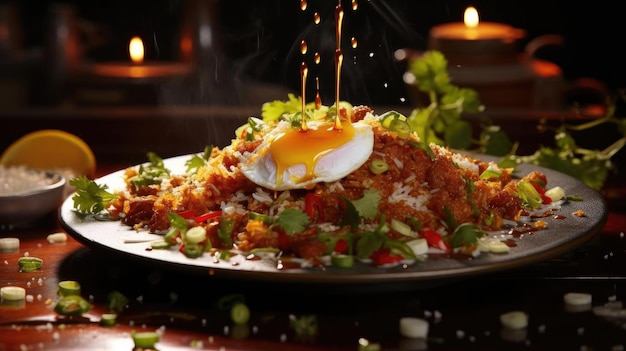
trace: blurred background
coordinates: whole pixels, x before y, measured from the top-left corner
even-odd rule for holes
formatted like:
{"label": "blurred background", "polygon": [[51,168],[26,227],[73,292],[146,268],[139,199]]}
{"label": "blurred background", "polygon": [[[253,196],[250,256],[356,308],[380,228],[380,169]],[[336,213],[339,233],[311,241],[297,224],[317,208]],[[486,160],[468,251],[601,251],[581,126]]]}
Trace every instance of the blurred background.
{"label": "blurred background", "polygon": [[[212,0],[65,1],[5,0],[0,3],[0,118],[15,125],[9,132],[5,127],[0,133],[0,150],[22,133],[41,127],[60,127],[80,135],[93,145],[97,155],[118,157],[121,150],[131,163],[151,150],[167,156],[202,149],[206,143],[225,144],[232,136],[215,128],[233,128],[250,115],[259,115],[262,102],[287,98],[288,91],[301,95],[300,64],[305,61],[310,69],[306,90],[307,100],[312,101],[317,88],[315,78],[319,78],[319,91],[324,104],[333,104],[335,97],[335,1],[301,0],[228,1]],[[603,104],[605,98],[626,87],[625,53],[620,47],[622,31],[621,16],[613,2],[602,0],[582,4],[553,0],[476,1],[343,0],[345,11],[342,35],[343,62],[340,98],[354,103],[409,110],[418,103],[402,80],[408,63],[393,56],[400,49],[422,52],[429,48],[429,31],[437,24],[462,21],[465,8],[472,5],[478,9],[481,21],[500,22],[524,30],[525,35],[515,43],[520,56],[507,64],[505,73],[493,73],[506,86],[507,75],[523,66],[535,86],[537,79],[545,83],[537,70],[526,66],[533,60],[555,64],[547,85],[548,104],[520,103],[499,106],[498,97],[491,101],[485,92],[487,111],[515,111],[570,112],[573,99],[590,99],[591,104]],[[142,65],[152,67],[138,73],[133,71],[128,48],[130,39],[135,36],[142,38],[144,50]],[[563,39],[560,43],[533,50],[530,58],[525,50],[536,38],[553,34]],[[117,132],[114,146],[100,132],[112,123],[128,133]],[[150,143],[155,135],[165,136],[168,145]],[[161,123],[160,131],[146,125],[148,121]],[[118,146],[130,134],[135,142]],[[301,44],[305,40],[309,51],[302,55]],[[314,63],[314,53],[320,53],[320,64]],[[92,131],[76,125],[90,123]],[[476,72],[474,79],[480,80],[484,74]],[[315,14],[319,14],[320,24],[314,22]],[[471,79],[463,82],[472,87]]]}
{"label": "blurred background", "polygon": [[[299,49],[300,40],[306,39],[310,49],[322,54],[319,77],[329,78],[334,75],[333,52],[335,46],[334,29],[334,1],[308,1],[308,11],[301,11],[299,0],[233,1],[206,0],[104,1],[38,1],[32,0],[10,1],[4,0],[2,4],[0,45],[3,65],[2,76],[19,73],[7,61],[12,57],[15,65],[40,65],[42,69],[51,69],[53,56],[64,54],[54,50],[53,28],[65,25],[77,35],[76,61],[85,62],[128,61],[128,43],[131,37],[139,36],[144,40],[146,60],[170,61],[183,59],[180,44],[182,38],[204,25],[209,27],[211,40],[199,48],[220,62],[220,74],[225,79],[270,83],[295,91],[300,91],[299,65],[303,58]],[[611,1],[602,0],[576,6],[568,2],[531,0],[499,2],[494,0],[454,1],[361,0],[357,11],[350,10],[349,3],[345,3],[343,38],[347,44],[352,36],[359,41],[356,50],[344,45],[345,54],[343,96],[356,103],[375,104],[402,104],[406,93],[402,78],[405,66],[393,58],[394,51],[401,48],[427,49],[429,30],[436,24],[462,21],[464,8],[471,5],[478,9],[481,20],[505,23],[526,31],[526,36],[519,41],[520,50],[536,37],[547,34],[558,34],[564,37],[563,45],[546,50],[540,54],[557,63],[568,82],[583,77],[595,78],[613,90],[626,86],[625,54],[620,48],[622,31],[619,12]],[[30,91],[26,104],[56,103],[39,90],[42,76],[31,78]],[[212,100],[210,92],[200,92],[179,92],[190,96],[186,98],[173,96],[173,100],[185,103],[205,103]],[[325,94],[333,98],[333,79],[322,79]],[[319,25],[313,24],[312,12],[318,12],[322,18]],[[225,94],[217,102],[231,103],[232,94]]]}

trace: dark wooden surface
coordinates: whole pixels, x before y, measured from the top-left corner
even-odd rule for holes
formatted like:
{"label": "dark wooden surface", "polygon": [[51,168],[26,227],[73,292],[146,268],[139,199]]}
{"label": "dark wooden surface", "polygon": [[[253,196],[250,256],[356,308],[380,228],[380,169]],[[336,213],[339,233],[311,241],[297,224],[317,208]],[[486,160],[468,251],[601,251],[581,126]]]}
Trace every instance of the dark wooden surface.
{"label": "dark wooden surface", "polygon": [[[193,341],[203,350],[357,350],[360,337],[380,344],[383,350],[469,350],[621,350],[626,344],[624,319],[598,316],[591,311],[571,312],[563,305],[563,295],[569,292],[587,292],[593,295],[593,307],[613,301],[626,301],[626,220],[623,185],[615,184],[607,195],[611,209],[608,221],[601,233],[582,246],[563,256],[519,269],[464,279],[455,279],[417,286],[335,289],[331,286],[300,286],[287,283],[276,284],[217,279],[213,277],[170,270],[86,247],[69,237],[67,243],[51,244],[46,239],[49,234],[62,231],[55,213],[28,228],[0,228],[0,237],[19,237],[21,242],[19,252],[0,254],[0,286],[21,286],[32,299],[20,307],[0,306],[0,350],[133,350],[131,331],[153,331],[160,328],[165,331],[158,345],[158,350],[177,350],[191,348]],[[75,280],[81,283],[81,293],[94,307],[80,319],[59,317],[52,309],[60,280]],[[243,327],[233,325],[226,311],[215,306],[218,299],[229,294],[241,294],[251,309],[251,321]],[[402,316],[424,317],[430,321],[429,338],[425,344],[401,337],[397,323]],[[116,289],[129,298],[128,308],[120,313],[119,322],[115,327],[103,327],[98,324],[101,314],[108,312],[107,295]],[[529,313],[529,327],[520,334],[509,334],[501,328],[498,315],[512,310],[521,310]],[[290,325],[290,319],[314,315],[318,322],[318,333],[310,337],[298,336]],[[45,261],[40,271],[20,272],[17,263],[18,258],[26,255],[40,257]],[[101,165],[98,171],[102,174],[127,165]]]}

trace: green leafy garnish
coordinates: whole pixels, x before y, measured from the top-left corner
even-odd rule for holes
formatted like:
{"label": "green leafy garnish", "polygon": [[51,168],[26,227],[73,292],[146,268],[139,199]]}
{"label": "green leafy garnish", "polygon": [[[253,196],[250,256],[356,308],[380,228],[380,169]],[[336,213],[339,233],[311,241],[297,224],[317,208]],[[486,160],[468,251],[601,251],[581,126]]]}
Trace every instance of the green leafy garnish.
{"label": "green leafy garnish", "polygon": [[480,102],[476,90],[458,87],[452,83],[447,68],[447,60],[440,51],[427,51],[422,57],[412,62],[410,66],[410,72],[414,75],[416,87],[421,91],[427,93],[431,103],[427,107],[414,109],[408,118],[408,122],[412,130],[418,133],[422,142],[428,144],[433,143],[448,146],[459,149],[465,149],[470,146],[472,133],[471,127],[467,121],[462,120],[461,116],[462,112],[481,112],[484,108]]}
{"label": "green leafy garnish", "polygon": [[470,223],[465,223],[456,227],[456,228],[450,237],[449,243],[452,248],[472,246],[478,244],[478,239],[485,235],[485,232],[480,229],[479,227],[474,224]]}
{"label": "green leafy garnish", "polygon": [[197,154],[193,155],[190,159],[185,162],[186,170],[187,173],[190,174],[197,172],[197,170],[207,164],[207,161],[210,159],[213,147],[211,146],[206,146],[202,154]]}
{"label": "green leafy garnish", "polygon": [[288,101],[275,100],[270,102],[267,102],[262,105],[262,117],[264,121],[277,121],[282,118],[286,114],[292,114],[302,111],[302,97],[297,97],[292,93],[288,93]]}
{"label": "green leafy garnish", "polygon": [[378,207],[381,199],[380,193],[376,190],[370,189],[364,190],[363,196],[359,199],[351,201],[361,217],[367,219],[374,219],[377,215],[379,211]]}
{"label": "green leafy garnish", "polygon": [[89,179],[84,175],[74,178],[69,181],[70,185],[76,188],[76,192],[72,198],[74,202],[74,209],[81,213],[90,214],[96,214],[104,210],[105,207],[112,201],[117,198],[116,194],[107,191],[108,187],[107,185],[99,185],[94,181]]}
{"label": "green leafy garnish", "polygon": [[111,292],[107,295],[108,305],[109,310],[112,312],[117,313],[122,312],[128,303],[129,301],[127,297],[120,292],[116,290]]}
{"label": "green leafy garnish", "polygon": [[352,231],[356,231],[361,223],[363,219],[373,219],[377,216],[379,211],[378,207],[381,199],[380,194],[378,191],[371,189],[364,190],[363,196],[359,199],[353,200],[347,198],[343,198],[346,205],[346,210],[339,224],[343,226],[350,226]]}
{"label": "green leafy garnish", "polygon": [[382,231],[376,230],[377,231],[364,232],[360,233],[358,240],[356,241],[356,245],[355,249],[356,253],[356,257],[360,259],[364,259],[369,257],[377,250],[383,247],[383,243],[384,244],[387,237]]}
{"label": "green leafy garnish", "polygon": [[289,235],[300,232],[304,231],[310,222],[310,217],[302,211],[298,209],[293,208],[289,208],[279,213],[275,219],[273,225],[280,227]]}
{"label": "green leafy garnish", "polygon": [[165,168],[163,159],[153,152],[149,152],[147,155],[149,162],[146,164],[140,165],[137,175],[128,179],[132,184],[138,187],[150,185],[158,184],[164,179],[168,178],[170,175],[170,171],[166,168]]}
{"label": "green leafy garnish", "polygon": [[318,323],[316,315],[303,315],[299,317],[294,316],[290,317],[290,326],[294,331],[295,335],[299,338],[308,338],[316,336],[318,332]]}
{"label": "green leafy garnish", "polygon": [[[450,78],[447,68],[447,61],[442,53],[434,50],[425,52],[421,57],[412,61],[409,68],[415,79],[416,88],[427,95],[430,101],[427,106],[415,108],[407,119],[411,129],[419,135],[421,142],[427,145],[433,143],[457,149],[473,149],[481,153],[503,157],[499,165],[508,168],[513,168],[520,163],[528,163],[556,170],[577,178],[593,189],[599,190],[604,184],[612,167],[611,158],[626,145],[626,119],[615,117],[615,101],[607,110],[605,116],[579,125],[564,123],[556,128],[550,127],[545,119],[541,119],[537,129],[543,132],[550,131],[554,132],[554,146],[542,146],[535,152],[529,155],[516,155],[517,143],[513,143],[498,125],[482,125],[479,140],[472,139],[473,132],[470,124],[462,118],[462,114],[479,112],[484,109],[475,90],[455,86]],[[608,123],[616,125],[616,130],[623,136],[603,150],[594,150],[581,147],[574,138],[574,132],[582,131]],[[626,98],[622,91],[622,100]]]}

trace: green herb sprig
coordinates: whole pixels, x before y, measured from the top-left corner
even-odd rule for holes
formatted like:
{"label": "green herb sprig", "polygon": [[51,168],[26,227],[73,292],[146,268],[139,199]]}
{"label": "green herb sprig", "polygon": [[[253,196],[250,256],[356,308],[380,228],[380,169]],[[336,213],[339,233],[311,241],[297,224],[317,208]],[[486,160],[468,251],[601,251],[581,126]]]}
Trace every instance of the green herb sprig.
{"label": "green herb sprig", "polygon": [[[554,129],[549,128],[544,120],[540,120],[539,131],[554,131],[555,146],[542,146],[531,155],[516,155],[518,144],[511,142],[503,129],[495,125],[481,127],[479,140],[472,140],[473,131],[469,122],[463,119],[463,114],[480,112],[484,111],[484,107],[480,102],[477,92],[473,89],[461,88],[451,83],[447,68],[447,60],[440,51],[428,51],[410,63],[409,70],[414,75],[416,88],[428,96],[430,104],[423,108],[415,108],[407,119],[412,129],[417,132],[424,143],[433,143],[461,150],[474,149],[478,152],[503,157],[500,163],[501,167],[513,167],[522,162],[553,169],[577,178],[590,187],[599,190],[604,184],[612,167],[611,158],[626,145],[626,119],[615,117],[615,100],[604,117],[579,125],[565,123]],[[573,132],[589,129],[608,123],[615,124],[622,137],[602,150],[593,150],[580,147],[573,136]]]}

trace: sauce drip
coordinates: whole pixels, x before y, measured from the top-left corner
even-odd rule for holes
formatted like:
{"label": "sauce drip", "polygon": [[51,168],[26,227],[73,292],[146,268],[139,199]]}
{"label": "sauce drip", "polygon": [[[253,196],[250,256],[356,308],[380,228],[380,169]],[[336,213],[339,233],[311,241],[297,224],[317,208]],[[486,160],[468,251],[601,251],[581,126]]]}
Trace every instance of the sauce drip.
{"label": "sauce drip", "polygon": [[306,101],[304,97],[305,97],[306,91],[306,82],[308,74],[308,68],[305,62],[301,63],[300,71],[302,83],[301,86],[302,92],[301,90],[302,98],[302,104],[301,109],[302,107],[301,127],[302,131],[307,131],[308,129],[306,119]]}
{"label": "sauce drip", "polygon": [[306,41],[304,40],[302,40],[300,44],[300,49],[302,54],[304,55],[306,54],[308,50],[308,46]]}
{"label": "sauce drip", "polygon": [[315,178],[314,172],[317,161],[327,153],[345,144],[351,140],[355,133],[354,129],[350,123],[346,124],[346,127],[341,129],[334,128],[332,123],[320,125],[317,129],[292,129],[276,138],[269,147],[269,151],[276,164],[277,172],[277,184],[281,185],[284,172],[290,167],[302,164],[306,166],[306,173],[302,178],[297,180],[297,182],[302,182]]}
{"label": "sauce drip", "polygon": [[320,97],[319,86],[319,77],[316,77],[316,89],[315,104],[315,108],[316,110],[320,110],[322,105],[321,96]]}
{"label": "sauce drip", "polygon": [[337,130],[342,128],[340,117],[340,110],[339,106],[340,96],[340,81],[341,71],[343,60],[343,54],[341,48],[341,37],[344,11],[339,0],[338,4],[335,9],[336,30],[336,40],[335,63],[336,76],[335,89],[335,102],[336,106],[335,127]]}

